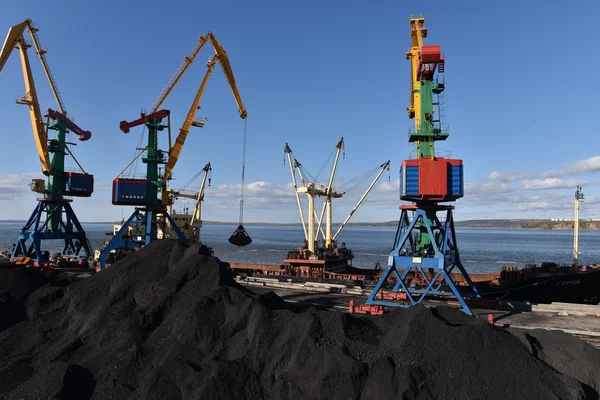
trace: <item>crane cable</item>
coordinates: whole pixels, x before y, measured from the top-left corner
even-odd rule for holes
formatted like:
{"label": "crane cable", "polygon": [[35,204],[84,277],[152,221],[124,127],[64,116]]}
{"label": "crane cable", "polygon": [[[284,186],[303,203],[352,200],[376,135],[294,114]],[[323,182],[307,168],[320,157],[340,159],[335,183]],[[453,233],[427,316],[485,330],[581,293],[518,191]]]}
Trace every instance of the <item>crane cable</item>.
{"label": "crane cable", "polygon": [[240,206],[239,225],[243,225],[243,212],[244,196],[245,174],[246,151],[247,126],[247,118],[244,121],[244,130],[243,145],[242,168],[241,190],[240,199]]}
{"label": "crane cable", "polygon": [[231,236],[228,240],[231,244],[241,247],[249,245],[252,241],[251,237],[247,233],[243,226],[243,219],[244,197],[245,173],[246,151],[247,125],[247,120],[246,118],[244,128],[243,150],[242,173],[241,187],[240,198],[240,206],[239,225]]}
{"label": "crane cable", "polygon": [[337,151],[337,147],[332,150],[332,151],[325,162],[321,167],[316,176],[317,177],[312,177],[313,176],[309,174],[313,180],[313,183],[317,183],[316,182],[319,178],[321,174],[325,168],[329,163],[332,158],[336,152]]}
{"label": "crane cable", "polygon": [[147,127],[144,125],[141,131],[139,138],[137,147],[136,147],[134,156],[138,158],[135,158],[135,162],[131,167],[133,167],[133,171],[132,172],[130,167],[130,173],[130,178],[135,178],[137,173],[137,169],[139,164],[139,160],[138,153],[140,148],[142,148],[144,139],[145,137]]}
{"label": "crane cable", "polygon": [[380,165],[376,167],[357,176],[350,178],[338,185],[337,184],[337,189],[345,193],[349,192],[360,185],[372,176],[383,167]]}

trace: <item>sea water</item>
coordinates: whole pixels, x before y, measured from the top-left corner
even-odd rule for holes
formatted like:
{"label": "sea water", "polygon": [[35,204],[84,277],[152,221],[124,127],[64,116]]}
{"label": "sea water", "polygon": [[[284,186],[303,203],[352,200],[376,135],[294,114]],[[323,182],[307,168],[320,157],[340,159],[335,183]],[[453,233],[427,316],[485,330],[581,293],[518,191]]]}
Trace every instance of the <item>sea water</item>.
{"label": "sea water", "polygon": [[[456,228],[457,241],[462,262],[468,272],[496,272],[503,266],[522,266],[527,263],[539,263],[547,261],[567,264],[573,261],[573,230],[530,230],[487,228]],[[239,248],[230,244],[227,239],[235,230],[238,224],[224,225],[205,224],[201,233],[201,240],[213,248],[215,255],[223,261],[280,264],[290,250],[296,250],[303,244],[304,236],[301,226],[245,225],[245,229],[254,241],[247,247]],[[345,242],[347,247],[355,254],[353,265],[357,267],[373,268],[378,261],[382,267],[387,265],[387,258],[393,244],[397,227],[385,226],[346,226],[338,238],[338,244]],[[590,231],[580,230],[579,235],[580,263],[600,263],[600,231]],[[94,250],[101,248],[104,238],[105,232],[112,232],[113,224],[92,223],[83,224]],[[0,249],[4,250],[17,239],[17,235],[23,224],[22,222],[0,222]],[[61,247],[60,241],[49,241],[47,249],[51,251],[59,251]]]}

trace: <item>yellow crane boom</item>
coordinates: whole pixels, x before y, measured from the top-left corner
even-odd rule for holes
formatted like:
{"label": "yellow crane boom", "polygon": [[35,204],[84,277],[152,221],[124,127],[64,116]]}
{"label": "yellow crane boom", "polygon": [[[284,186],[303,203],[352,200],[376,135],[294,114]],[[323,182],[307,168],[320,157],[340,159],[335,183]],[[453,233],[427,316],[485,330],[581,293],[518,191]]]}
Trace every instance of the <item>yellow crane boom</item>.
{"label": "yellow crane boom", "polygon": [[417,130],[420,125],[420,116],[421,112],[420,107],[420,93],[421,83],[418,75],[420,63],[420,58],[419,56],[424,43],[423,39],[427,37],[427,28],[424,22],[424,18],[421,14],[410,18],[412,46],[411,50],[406,53],[406,59],[411,61],[411,85],[410,106],[407,108],[409,119],[415,119],[415,127]]}
{"label": "yellow crane boom", "polygon": [[[17,100],[18,103],[27,105],[30,111],[30,115],[34,137],[43,172],[45,175],[49,175],[52,169],[48,149],[48,138],[41,112],[27,51],[30,46],[24,39],[23,34],[26,28],[28,28],[33,38],[37,49],[37,42],[34,35],[31,20],[27,20],[10,28],[0,54],[0,71],[1,71],[13,50],[17,47],[20,51],[26,94],[24,98]],[[57,101],[60,101],[55,88],[51,79],[50,82]],[[39,50],[38,54],[43,61],[43,56]],[[58,102],[62,112],[62,104]],[[45,64],[45,60],[41,63]]]}
{"label": "yellow crane boom", "polygon": [[195,114],[199,106],[209,78],[216,62],[219,62],[233,94],[239,110],[240,116],[243,119],[247,117],[247,113],[240,96],[227,54],[224,49],[211,32],[207,35],[212,44],[215,54],[209,61],[207,65],[208,69],[177,137],[174,145],[170,148],[169,155],[162,181],[163,188],[165,187],[174,167],[177,162],[190,129],[194,124]]}
{"label": "yellow crane boom", "polygon": [[173,77],[166,86],[161,93],[151,108],[152,109],[151,113],[157,112],[162,105],[173,89],[201,50],[208,39],[208,35],[203,35],[205,36],[200,36],[198,42],[194,48],[191,56],[184,57],[184,61],[179,68]]}
{"label": "yellow crane boom", "polygon": [[425,18],[421,15],[411,16],[410,23],[410,36],[412,40],[411,50],[406,52],[406,59],[411,61],[411,77],[410,106],[406,109],[408,112],[408,118],[415,119],[415,126],[417,131],[421,122],[421,95],[420,91],[421,87],[421,81],[419,78],[419,65],[421,50],[423,46],[423,39],[427,37],[427,28],[425,25]]}
{"label": "yellow crane boom", "polygon": [[220,65],[227,80],[230,86],[230,88],[233,94],[239,110],[240,116],[243,120],[247,117],[247,113],[243,104],[237,87],[232,69],[229,60],[228,56],[225,50],[222,46],[217,40],[211,32],[209,32],[208,36],[215,52],[215,56],[219,61]]}

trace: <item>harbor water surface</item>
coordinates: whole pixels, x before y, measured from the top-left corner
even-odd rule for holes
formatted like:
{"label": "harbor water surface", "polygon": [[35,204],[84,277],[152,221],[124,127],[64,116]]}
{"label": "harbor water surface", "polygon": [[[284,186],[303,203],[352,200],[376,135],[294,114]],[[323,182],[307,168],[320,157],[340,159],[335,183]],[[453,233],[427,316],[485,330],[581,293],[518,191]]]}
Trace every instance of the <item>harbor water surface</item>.
{"label": "harbor water surface", "polygon": [[[527,263],[538,263],[552,261],[561,264],[571,263],[573,259],[573,230],[529,230],[486,228],[456,228],[457,240],[463,264],[469,272],[494,272],[499,270],[501,266],[522,266]],[[302,245],[304,237],[301,226],[284,226],[246,225],[246,230],[253,240],[249,246],[241,248],[231,245],[227,240],[238,224],[224,225],[204,224],[201,235],[201,240],[213,248],[216,256],[224,261],[280,264],[290,250],[295,250]],[[378,260],[383,268],[387,263],[387,257],[393,244],[396,228],[389,226],[346,226],[339,236],[339,243],[343,242],[356,254],[352,264],[357,267],[372,268]],[[580,263],[600,263],[600,231],[591,231],[579,230]],[[0,222],[0,249],[4,250],[17,239],[17,235],[23,224],[22,222]],[[112,231],[113,224],[83,224],[94,250],[101,248],[105,232]],[[48,251],[60,251],[61,243],[55,241],[48,244]]]}

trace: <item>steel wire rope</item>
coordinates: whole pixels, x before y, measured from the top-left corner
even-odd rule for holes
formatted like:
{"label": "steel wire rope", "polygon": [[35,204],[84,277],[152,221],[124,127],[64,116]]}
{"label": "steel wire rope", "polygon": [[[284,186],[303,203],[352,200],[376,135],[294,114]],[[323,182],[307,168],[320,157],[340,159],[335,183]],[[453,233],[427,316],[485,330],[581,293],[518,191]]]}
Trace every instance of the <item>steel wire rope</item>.
{"label": "steel wire rope", "polygon": [[202,168],[200,171],[199,171],[190,179],[181,187],[178,189],[184,190],[192,184],[204,171]]}
{"label": "steel wire rope", "polygon": [[[578,251],[580,254],[583,249],[584,250],[588,242],[589,242],[590,236],[586,236],[585,241],[582,246],[581,245],[578,249]],[[574,243],[574,232],[572,235],[573,241]],[[579,256],[580,255],[578,254],[577,256]],[[579,261],[579,257],[576,258],[578,258]],[[580,219],[581,221],[581,218]]]}
{"label": "steel wire rope", "polygon": [[589,241],[590,238],[591,237],[587,236],[585,241],[579,250],[584,250],[585,248],[585,247]]}
{"label": "steel wire rope", "polygon": [[[146,129],[146,125],[144,125],[141,132],[136,149],[135,148],[134,156],[135,158],[138,154],[138,149],[142,148],[142,144],[145,137]],[[137,172],[137,168],[139,163],[140,157],[138,157],[135,161],[130,167],[130,178],[135,178],[135,176]],[[131,169],[133,169],[133,172],[131,172]]]}
{"label": "steel wire rope", "polygon": [[240,206],[239,225],[243,225],[244,198],[245,173],[246,153],[247,126],[247,117],[244,121],[244,129],[243,144],[242,167],[241,187],[240,196]]}
{"label": "steel wire rope", "polygon": [[313,183],[316,183],[320,175],[328,164],[331,159],[336,152],[337,151],[337,147],[335,147],[329,155],[327,159],[323,165],[321,167],[313,181]]}
{"label": "steel wire rope", "polygon": [[343,182],[338,186],[338,190],[340,190],[346,193],[354,189],[364,182],[369,178],[382,167],[378,166],[359,175],[355,177],[349,179]]}
{"label": "steel wire rope", "polygon": [[[73,172],[72,158],[74,157],[74,146],[69,145],[68,143],[71,142],[71,137],[70,133],[71,133],[68,129],[65,135],[65,147],[68,153],[72,154],[71,155],[70,157],[67,157],[66,164],[65,169],[64,167],[65,172]],[[74,122],[74,119],[71,120]]]}
{"label": "steel wire rope", "polygon": [[316,183],[316,179],[303,165],[299,165],[301,166],[299,167],[302,172],[304,176],[306,176],[312,180],[308,181],[307,179],[307,182]]}

